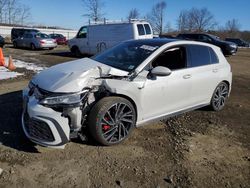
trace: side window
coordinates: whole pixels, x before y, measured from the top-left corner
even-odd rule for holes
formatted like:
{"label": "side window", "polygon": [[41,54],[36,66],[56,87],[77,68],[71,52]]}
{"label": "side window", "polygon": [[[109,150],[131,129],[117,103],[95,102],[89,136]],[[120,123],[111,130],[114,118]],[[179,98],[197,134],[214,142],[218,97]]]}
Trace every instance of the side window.
{"label": "side window", "polygon": [[189,46],[188,46],[190,54],[191,66],[191,67],[195,67],[199,66],[208,65],[210,64],[210,55],[209,48],[205,46],[199,45],[191,45]]}
{"label": "side window", "polygon": [[19,35],[19,36],[23,37],[21,36],[24,36],[24,30],[20,30]]}
{"label": "side window", "polygon": [[147,35],[150,34],[151,34],[151,30],[149,25],[148,24],[144,24],[145,30]]}
{"label": "side window", "polygon": [[159,55],[152,63],[152,68],[159,66],[163,66],[169,68],[170,70],[174,70],[186,68],[187,67],[186,54],[186,48],[181,46],[177,46],[179,47],[175,47],[168,49]]}
{"label": "side window", "polygon": [[201,41],[208,42],[212,42],[212,39],[205,35],[200,35],[199,38]]}
{"label": "side window", "polygon": [[212,64],[220,63],[219,62],[218,58],[216,54],[212,48],[209,48],[210,58],[211,65]]}
{"label": "side window", "polygon": [[77,35],[77,38],[87,38],[87,27],[82,27],[79,31]]}
{"label": "side window", "polygon": [[138,24],[137,27],[139,36],[140,35],[141,37],[141,35],[145,35],[145,33],[144,28],[142,24]]}

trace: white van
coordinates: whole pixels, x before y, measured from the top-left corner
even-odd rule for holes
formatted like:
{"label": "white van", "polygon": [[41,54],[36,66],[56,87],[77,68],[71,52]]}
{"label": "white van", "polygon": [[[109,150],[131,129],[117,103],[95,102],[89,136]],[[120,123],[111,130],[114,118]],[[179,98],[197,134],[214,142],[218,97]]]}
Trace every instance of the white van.
{"label": "white van", "polygon": [[68,41],[68,45],[72,53],[78,56],[81,54],[96,54],[117,44],[123,41],[134,39],[148,39],[153,38],[153,34],[152,29],[149,23],[145,21],[135,20],[137,21],[126,22],[120,23],[105,23],[101,24],[89,25],[81,27],[76,36],[76,37]]}

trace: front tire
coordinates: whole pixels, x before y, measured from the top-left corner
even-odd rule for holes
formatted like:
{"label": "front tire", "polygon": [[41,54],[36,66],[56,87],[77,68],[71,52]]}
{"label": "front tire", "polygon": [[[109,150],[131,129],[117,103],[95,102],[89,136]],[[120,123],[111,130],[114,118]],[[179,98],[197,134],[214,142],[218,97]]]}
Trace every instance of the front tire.
{"label": "front tire", "polygon": [[212,109],[212,110],[217,111],[219,111],[223,109],[225,105],[225,103],[228,97],[229,91],[229,87],[227,83],[223,82],[221,82],[216,88],[213,94],[210,105]]}
{"label": "front tire", "polygon": [[17,43],[18,42],[13,42],[13,46],[14,48],[18,48]]}
{"label": "front tire", "polygon": [[78,47],[76,46],[75,46],[71,48],[71,51],[75,57],[81,57],[82,55]]}
{"label": "front tire", "polygon": [[90,112],[89,119],[89,129],[91,134],[96,141],[103,145],[107,146],[116,144],[120,143],[128,137],[133,129],[135,125],[136,119],[136,113],[134,108],[132,104],[127,100],[123,98],[119,97],[105,97],[95,104],[95,105]]}

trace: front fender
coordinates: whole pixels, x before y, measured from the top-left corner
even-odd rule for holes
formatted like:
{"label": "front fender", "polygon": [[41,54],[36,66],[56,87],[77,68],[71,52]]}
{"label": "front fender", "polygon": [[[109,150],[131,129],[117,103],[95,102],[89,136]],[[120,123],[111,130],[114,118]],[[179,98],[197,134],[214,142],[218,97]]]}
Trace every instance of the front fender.
{"label": "front fender", "polygon": [[143,120],[142,119],[143,109],[140,101],[142,93],[142,92],[138,84],[131,82],[127,80],[110,79],[106,79],[103,84],[108,91],[113,94],[121,95],[125,96],[129,98],[133,101],[136,106],[137,114],[137,121]]}

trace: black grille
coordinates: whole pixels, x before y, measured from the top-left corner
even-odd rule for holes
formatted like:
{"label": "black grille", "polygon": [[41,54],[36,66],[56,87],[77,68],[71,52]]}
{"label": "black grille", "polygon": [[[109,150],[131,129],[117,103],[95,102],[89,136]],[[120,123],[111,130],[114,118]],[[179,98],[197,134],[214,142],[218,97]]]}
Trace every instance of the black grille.
{"label": "black grille", "polygon": [[24,122],[27,133],[32,137],[37,139],[49,142],[55,141],[54,137],[50,128],[46,122],[37,119],[31,118],[30,118],[27,112],[27,110],[24,115]]}

